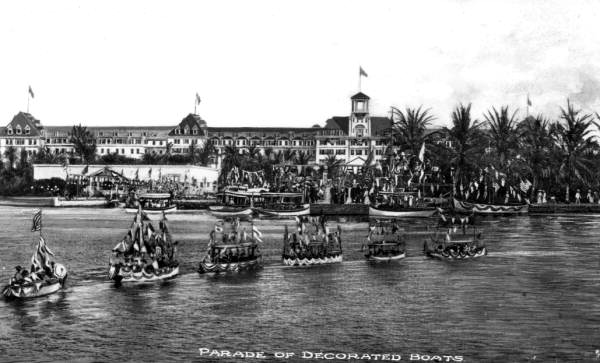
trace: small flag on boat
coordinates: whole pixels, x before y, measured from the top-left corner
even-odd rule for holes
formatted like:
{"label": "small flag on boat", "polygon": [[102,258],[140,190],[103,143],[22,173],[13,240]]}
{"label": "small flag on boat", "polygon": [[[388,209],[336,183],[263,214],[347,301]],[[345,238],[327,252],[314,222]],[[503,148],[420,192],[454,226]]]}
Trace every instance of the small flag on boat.
{"label": "small flag on boat", "polygon": [[262,234],[254,224],[252,227],[252,230],[253,234],[257,235],[258,237],[262,237]]}
{"label": "small flag on boat", "polygon": [[35,214],[33,218],[33,223],[31,231],[33,232],[37,231],[41,231],[42,227],[42,212],[40,208]]}

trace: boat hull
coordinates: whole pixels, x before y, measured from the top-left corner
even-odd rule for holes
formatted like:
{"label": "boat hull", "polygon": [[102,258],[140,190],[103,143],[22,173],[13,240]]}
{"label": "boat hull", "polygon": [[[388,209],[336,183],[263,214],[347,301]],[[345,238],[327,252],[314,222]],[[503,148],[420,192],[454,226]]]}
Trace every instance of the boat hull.
{"label": "boat hull", "polygon": [[209,210],[214,216],[219,217],[238,217],[252,215],[253,211],[251,207],[240,209],[234,209],[229,207],[221,206],[209,206]]}
{"label": "boat hull", "polygon": [[[157,214],[168,213],[172,213],[177,211],[177,206],[174,205],[167,208],[155,209],[143,209],[143,212],[147,214]],[[135,208],[127,208],[126,206],[125,211],[128,213],[137,213],[139,209]]]}
{"label": "boat hull", "polygon": [[406,253],[404,251],[403,253],[395,255],[389,256],[375,256],[373,255],[365,256],[369,262],[387,262],[400,260],[405,258],[406,257]]}
{"label": "boat hull", "polygon": [[495,215],[518,214],[523,214],[528,213],[529,206],[528,204],[518,205],[496,205],[488,204],[472,203],[459,200],[455,198],[453,200],[453,205],[455,210],[461,213],[472,213],[484,215]]}
{"label": "boat hull", "polygon": [[280,210],[260,208],[254,208],[259,214],[270,217],[283,218],[293,217],[297,216],[308,215],[310,214],[310,206],[311,205],[307,204],[303,206],[305,207],[299,209],[286,211],[287,210]]}
{"label": "boat hull", "polygon": [[369,217],[387,217],[391,218],[410,217],[429,217],[433,216],[435,212],[435,208],[416,208],[414,209],[406,208],[406,210],[384,210],[369,206]]}
{"label": "boat hull", "polygon": [[62,289],[66,280],[66,275],[64,278],[51,283],[44,284],[42,281],[39,287],[34,286],[34,284],[21,285],[17,286],[11,286],[9,285],[4,288],[2,293],[5,298],[10,299],[25,299],[46,296],[57,292]]}
{"label": "boat hull", "polygon": [[486,250],[485,246],[472,255],[466,254],[456,254],[454,255],[450,254],[446,254],[438,252],[439,251],[429,250],[425,251],[425,254],[429,257],[442,260],[464,260],[477,258],[482,257],[487,255],[487,249]]}
{"label": "boat hull", "polygon": [[257,258],[255,259],[241,262],[219,263],[208,262],[204,261],[200,262],[198,272],[202,274],[207,273],[218,273],[235,272],[239,272],[260,269],[262,266],[262,258]]}
{"label": "boat hull", "polygon": [[175,277],[179,274],[179,266],[171,267],[166,267],[162,268],[160,274],[152,273],[147,273],[143,271],[138,272],[128,271],[124,271],[120,268],[112,264],[109,269],[109,278],[117,282],[124,283],[145,283],[171,279]]}
{"label": "boat hull", "polygon": [[337,255],[328,256],[320,257],[313,257],[309,258],[305,257],[299,258],[298,257],[282,256],[282,261],[284,266],[291,266],[289,267],[297,266],[307,266],[329,264],[336,263],[340,263],[343,261],[343,257],[342,253]]}

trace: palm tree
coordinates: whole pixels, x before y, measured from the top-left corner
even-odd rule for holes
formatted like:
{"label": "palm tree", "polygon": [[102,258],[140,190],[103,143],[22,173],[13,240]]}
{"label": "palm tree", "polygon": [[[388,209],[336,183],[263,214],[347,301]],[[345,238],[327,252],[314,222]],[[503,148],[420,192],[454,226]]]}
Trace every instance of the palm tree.
{"label": "palm tree", "polygon": [[582,110],[575,108],[567,99],[567,108],[566,110],[561,107],[561,118],[564,122],[557,122],[550,127],[550,134],[554,141],[556,148],[556,152],[559,162],[559,170],[558,177],[566,183],[566,202],[569,198],[570,188],[573,181],[580,182],[587,184],[592,176],[593,159],[592,153],[598,149],[598,145],[593,139],[591,126],[595,124],[591,114],[581,114]]}
{"label": "palm tree", "polygon": [[497,163],[496,168],[500,170],[506,170],[507,162],[514,151],[517,144],[516,134],[515,130],[517,125],[517,120],[516,116],[517,110],[510,115],[508,106],[502,106],[499,111],[494,107],[486,112],[484,115],[485,120],[490,129],[489,132],[490,143],[493,148],[494,155],[497,159]]}
{"label": "palm tree", "polygon": [[443,128],[447,137],[452,144],[451,155],[451,164],[455,171],[453,178],[454,185],[465,179],[463,176],[469,177],[469,172],[473,170],[479,157],[483,148],[481,144],[482,139],[481,124],[476,120],[471,120],[471,104],[465,106],[461,104],[454,109],[451,116],[452,122],[452,128]]}
{"label": "palm tree", "polygon": [[392,133],[393,144],[399,146],[401,151],[410,151],[412,155],[417,155],[423,143],[427,141],[428,137],[425,133],[431,123],[435,118],[433,115],[429,114],[430,109],[423,110],[421,105],[418,109],[410,108],[406,108],[405,112],[402,111],[392,106],[392,117],[397,114],[398,121],[394,123],[393,122]]}
{"label": "palm tree", "polygon": [[303,169],[302,166],[304,166],[308,164],[311,159],[311,155],[307,152],[305,151],[301,151],[296,154],[296,163],[298,166],[298,170],[300,173]]}
{"label": "palm tree", "polygon": [[242,167],[242,163],[244,159],[240,152],[239,148],[235,145],[229,145],[224,148],[223,153],[224,154],[222,164],[222,170],[226,173],[230,171],[234,167]]}
{"label": "palm tree", "polygon": [[532,178],[532,196],[538,188],[540,181],[545,175],[549,175],[550,167],[550,153],[552,150],[552,139],[549,132],[550,121],[541,114],[536,117],[528,117],[517,125],[516,129],[518,142],[519,152],[516,159],[521,160],[525,168],[525,173]]}
{"label": "palm tree", "polygon": [[197,153],[198,155],[197,140],[192,139],[188,148],[188,157],[189,161],[193,164],[196,164],[198,157]]}
{"label": "palm tree", "polygon": [[96,142],[94,137],[91,132],[88,131],[86,127],[80,125],[73,126],[71,133],[70,141],[73,145],[75,153],[76,153],[81,161],[89,164],[94,162],[96,155]]}
{"label": "palm tree", "polygon": [[335,157],[337,156],[333,155],[328,155],[328,156],[324,161],[324,163],[327,168],[329,176],[329,178],[332,178],[338,175],[339,169],[343,164],[342,160]]}

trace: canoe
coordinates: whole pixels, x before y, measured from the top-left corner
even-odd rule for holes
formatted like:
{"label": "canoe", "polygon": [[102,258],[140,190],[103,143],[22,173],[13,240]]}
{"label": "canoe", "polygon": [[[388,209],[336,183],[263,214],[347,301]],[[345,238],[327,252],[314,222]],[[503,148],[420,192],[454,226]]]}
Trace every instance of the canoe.
{"label": "canoe", "polygon": [[209,210],[214,216],[219,217],[238,217],[250,215],[254,212],[251,207],[241,207],[219,206],[209,206]]}
{"label": "canoe", "polygon": [[153,273],[148,273],[144,271],[134,272],[132,270],[126,271],[119,265],[110,265],[109,272],[109,278],[117,282],[124,283],[144,283],[170,279],[176,277],[179,273],[179,267],[178,265],[171,267],[164,267]]}
{"label": "canoe", "polygon": [[292,217],[304,215],[310,215],[310,204],[305,204],[300,208],[289,210],[280,210],[264,208],[259,208],[261,207],[254,208],[258,213],[265,216],[281,218]]}
{"label": "canoe", "polygon": [[67,276],[66,274],[62,279],[54,278],[49,281],[43,281],[22,284],[18,285],[8,285],[3,289],[2,293],[5,298],[10,299],[14,298],[19,299],[32,298],[44,296],[52,294],[62,289],[66,280]]}
{"label": "canoe", "polygon": [[473,213],[487,215],[521,214],[528,213],[529,205],[527,204],[505,205],[499,205],[476,203],[472,203],[459,200],[454,197],[453,202],[454,209],[458,212],[463,213]]}
{"label": "canoe", "polygon": [[282,256],[283,266],[306,266],[327,264],[336,263],[340,263],[343,259],[343,255],[340,253],[326,256],[318,257],[302,257]]}
{"label": "canoe", "polygon": [[406,254],[407,253],[403,252],[400,254],[388,256],[379,256],[371,255],[365,256],[369,262],[388,262],[403,259],[406,257]]}
{"label": "canoe", "polygon": [[258,269],[262,267],[262,258],[258,257],[253,259],[245,261],[224,263],[204,261],[200,262],[198,272],[201,273],[211,273],[234,272],[241,272],[241,271]]}
{"label": "canoe", "polygon": [[[162,208],[157,208],[143,209],[143,212],[147,214],[154,214],[171,213],[177,211],[177,205],[173,205],[168,207]],[[138,212],[138,208],[125,208],[126,213],[136,213]]]}
{"label": "canoe", "polygon": [[432,207],[428,208],[409,208],[411,207],[396,209],[398,210],[388,210],[380,209],[375,207],[369,206],[369,217],[387,217],[391,218],[410,217],[430,217],[434,215],[436,209]]}

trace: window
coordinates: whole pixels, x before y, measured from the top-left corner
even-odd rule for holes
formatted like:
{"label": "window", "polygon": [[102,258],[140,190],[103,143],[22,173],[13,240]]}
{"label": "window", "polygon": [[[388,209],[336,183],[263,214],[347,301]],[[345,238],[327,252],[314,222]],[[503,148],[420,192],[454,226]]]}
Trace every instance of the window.
{"label": "window", "polygon": [[136,149],[136,154],[140,154],[140,149]]}
{"label": "window", "polygon": [[131,133],[130,131],[128,134],[129,137],[132,137],[133,135],[132,131]]}
{"label": "window", "polygon": [[121,153],[124,154],[125,154],[125,153],[124,149],[121,149]]}
{"label": "window", "polygon": [[192,130],[193,135],[197,135],[198,134],[198,130],[197,127],[194,127]]}
{"label": "window", "polygon": [[143,136],[146,137],[147,136],[147,132],[143,132]]}
{"label": "window", "polygon": [[189,144],[189,139],[184,139],[184,143],[187,144]]}
{"label": "window", "polygon": [[336,155],[344,155],[346,154],[346,150],[342,149],[338,149],[337,151],[336,149]]}
{"label": "window", "polygon": [[30,134],[30,128],[28,124],[25,128],[25,134],[28,135]]}
{"label": "window", "polygon": [[180,139],[174,139],[174,144],[180,144]]}
{"label": "window", "polygon": [[156,145],[156,141],[154,140],[152,140],[152,145]]}
{"label": "window", "polygon": [[101,131],[99,132],[98,133],[99,136],[103,136],[103,132]]}
{"label": "window", "polygon": [[189,134],[189,128],[187,125],[184,130],[184,134]]}
{"label": "window", "polygon": [[10,126],[6,128],[8,129],[6,130],[8,135],[12,135],[13,133],[13,131],[11,127]]}
{"label": "window", "polygon": [[130,153],[133,154],[134,154],[134,149],[132,149],[134,148],[130,149]]}
{"label": "window", "polygon": [[17,125],[16,128],[16,133],[17,135],[21,135],[22,131],[20,125]]}

